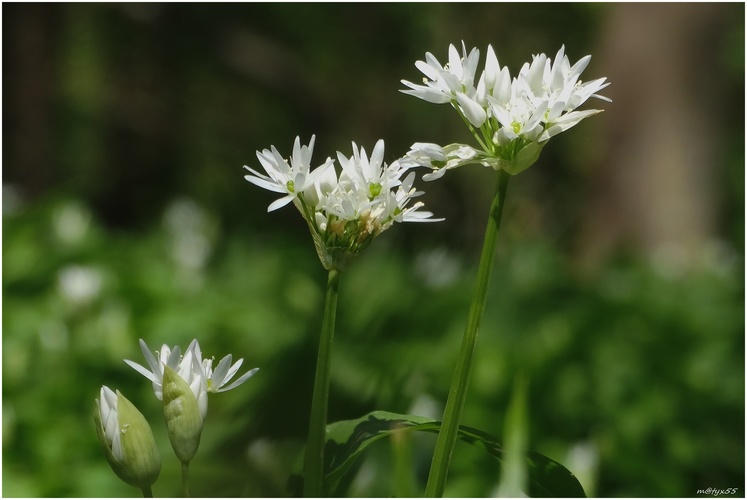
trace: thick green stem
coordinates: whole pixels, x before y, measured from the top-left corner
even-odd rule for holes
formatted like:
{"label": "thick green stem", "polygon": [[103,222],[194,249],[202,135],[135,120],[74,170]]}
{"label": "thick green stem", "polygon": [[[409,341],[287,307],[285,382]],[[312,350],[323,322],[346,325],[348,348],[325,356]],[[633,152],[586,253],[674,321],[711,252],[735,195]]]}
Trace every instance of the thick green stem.
{"label": "thick green stem", "polygon": [[152,488],[149,486],[142,488],[143,496],[145,498],[153,498]]}
{"label": "thick green stem", "polygon": [[459,356],[449,392],[441,428],[437,440],[425,493],[425,497],[439,497],[443,496],[450,461],[457,437],[457,433],[466,398],[473,361],[477,337],[485,306],[489,284],[495,258],[496,246],[509,176],[505,171],[499,170],[496,190],[492,203],[478,270],[476,283]]}
{"label": "thick green stem", "polygon": [[183,495],[186,499],[186,497],[190,497],[189,488],[189,462],[181,462],[182,481]]}
{"label": "thick green stem", "polygon": [[314,388],[304,469],[304,497],[320,497],[323,493],[323,480],[324,450],[329,389],[329,380],[331,361],[331,350],[334,334],[340,271],[333,269],[329,272],[325,305],[316,369]]}

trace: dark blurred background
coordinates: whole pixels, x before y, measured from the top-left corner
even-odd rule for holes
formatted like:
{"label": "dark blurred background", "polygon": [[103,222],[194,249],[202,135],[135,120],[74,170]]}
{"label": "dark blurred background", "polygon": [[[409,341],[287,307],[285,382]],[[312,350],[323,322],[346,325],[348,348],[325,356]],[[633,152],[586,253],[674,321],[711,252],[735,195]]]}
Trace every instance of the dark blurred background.
{"label": "dark blurred background", "polygon": [[[282,496],[305,439],[325,279],[303,219],[291,206],[268,215],[265,208],[276,196],[244,181],[242,165],[258,166],[254,151],[274,145],[288,156],[295,136],[317,136],[315,164],[356,142],[369,150],[384,137],[388,162],[404,154],[413,142],[470,142],[470,138],[454,111],[400,94],[401,79],[420,80],[415,64],[428,50],[444,62],[449,43],[493,49],[513,74],[537,52],[553,56],[563,43],[572,62],[592,53],[584,80],[608,76],[610,103],[590,102],[605,112],[552,139],[535,166],[512,180],[464,423],[500,436],[514,378],[521,370],[529,376],[529,444],[577,473],[589,496],[695,497],[699,488],[744,488],[744,45],[744,4],[426,4],[2,4],[3,16],[3,286],[3,496],[139,496],[112,474],[96,441],[91,412],[101,384],[120,389],[150,420],[163,454],[163,471],[153,490],[156,496],[179,495],[179,473],[150,384],[121,361],[125,358],[143,362],[136,339],[186,346],[196,336],[207,356],[232,353],[260,372],[237,390],[213,396],[201,446],[192,468],[194,496]],[[466,317],[494,178],[493,172],[470,166],[424,186],[426,206],[447,221],[432,225],[397,225],[376,240],[343,277],[333,358],[330,420],[354,418],[376,409],[440,417]],[[412,490],[393,490],[390,443],[378,443],[361,463],[347,493],[351,496],[420,496],[434,445],[432,436],[411,438]],[[498,464],[464,443],[456,447],[447,496],[489,496],[496,490]]]}

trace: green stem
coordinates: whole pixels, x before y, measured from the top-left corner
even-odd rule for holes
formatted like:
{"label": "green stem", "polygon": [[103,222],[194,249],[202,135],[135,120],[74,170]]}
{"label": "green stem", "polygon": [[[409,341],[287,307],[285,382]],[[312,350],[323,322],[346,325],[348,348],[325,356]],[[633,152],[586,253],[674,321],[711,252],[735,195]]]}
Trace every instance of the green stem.
{"label": "green stem", "polygon": [[491,275],[495,258],[496,246],[509,176],[505,171],[499,170],[496,190],[492,203],[479,265],[476,283],[458,360],[450,388],[441,428],[438,436],[425,493],[426,497],[443,497],[449,464],[456,440],[459,425],[465,402],[473,362],[477,336],[484,310]]}
{"label": "green stem", "polygon": [[142,488],[144,498],[153,498],[153,494],[152,491],[151,486],[147,486]]}
{"label": "green stem", "polygon": [[181,462],[182,481],[183,495],[186,499],[186,497],[190,497],[189,488],[189,462]]}
{"label": "green stem", "polygon": [[308,441],[306,450],[304,472],[304,497],[321,497],[323,492],[323,482],[324,448],[326,433],[326,427],[331,359],[331,349],[334,333],[340,271],[332,268],[329,272],[324,313],[319,345],[309,429]]}

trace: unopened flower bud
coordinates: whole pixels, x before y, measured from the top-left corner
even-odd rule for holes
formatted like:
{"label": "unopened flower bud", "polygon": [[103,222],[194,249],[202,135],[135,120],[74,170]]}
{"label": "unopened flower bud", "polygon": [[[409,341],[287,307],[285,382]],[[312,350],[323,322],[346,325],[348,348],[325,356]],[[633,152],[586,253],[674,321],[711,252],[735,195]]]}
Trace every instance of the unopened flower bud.
{"label": "unopened flower bud", "polygon": [[105,386],[101,386],[100,399],[96,399],[96,409],[94,417],[98,437],[108,461],[117,476],[130,485],[142,488],[149,488],[156,480],[160,472],[161,464],[160,456],[149,424],[137,408],[118,391],[115,393]]}
{"label": "unopened flower bud", "polygon": [[498,166],[507,173],[511,175],[519,174],[534,164],[538,159],[543,148],[546,143],[530,142],[522,147],[518,152],[514,154],[510,160],[501,160]]}
{"label": "unopened flower bud", "polygon": [[163,393],[164,415],[167,426],[169,438],[177,458],[184,463],[189,463],[196,453],[198,449],[204,422],[198,400],[187,382],[169,366],[164,365],[163,382]]}

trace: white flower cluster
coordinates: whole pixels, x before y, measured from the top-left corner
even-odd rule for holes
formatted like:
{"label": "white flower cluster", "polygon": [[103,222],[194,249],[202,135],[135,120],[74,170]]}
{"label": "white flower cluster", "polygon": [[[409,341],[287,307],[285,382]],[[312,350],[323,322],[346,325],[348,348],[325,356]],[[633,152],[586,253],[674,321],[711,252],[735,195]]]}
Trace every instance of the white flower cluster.
{"label": "white flower cluster", "polygon": [[183,355],[179,346],[170,347],[164,344],[155,356],[144,341],[140,339],[140,346],[150,370],[130,360],[125,360],[126,363],[152,382],[155,395],[159,400],[163,400],[164,367],[167,366],[186,382],[197,400],[201,418],[205,420],[207,413],[207,394],[223,392],[233,389],[243,383],[257,372],[258,368],[250,370],[234,381],[229,383],[239,370],[243,362],[243,358],[232,364],[232,355],[230,354],[221,359],[216,368],[212,368],[213,358],[203,359],[199,344],[196,339],[192,341]]}
{"label": "white flower cluster", "polygon": [[[508,68],[500,66],[492,46],[488,46],[484,70],[476,82],[475,78],[480,52],[474,47],[468,54],[463,42],[461,57],[454,45],[450,45],[448,63],[444,66],[430,53],[426,53],[424,61],[418,61],[414,64],[425,76],[422,86],[402,79],[408,90],[401,91],[432,103],[450,103],[469,125],[471,130],[485,151],[472,153],[479,160],[470,162],[503,169],[510,174],[519,173],[536,161],[543,146],[550,138],[572,127],[585,118],[602,111],[596,109],[580,111],[575,110],[591,97],[611,101],[596,93],[609,85],[604,78],[582,83],[580,76],[592,57],[586,56],[571,66],[563,45],[552,62],[545,54],[534,55],[531,63],[525,63],[516,77],[511,78]],[[416,161],[415,157],[432,157],[434,152],[445,153],[438,145],[419,143],[414,145],[407,161]],[[421,162],[420,165],[438,169],[444,167],[437,162]],[[453,157],[453,167],[468,163]],[[481,161],[491,157],[496,161]],[[466,151],[461,149],[461,157]]]}
{"label": "white flower cluster", "polygon": [[307,146],[302,146],[297,136],[290,161],[283,158],[274,146],[257,153],[257,157],[267,175],[263,174],[247,166],[243,166],[251,173],[244,178],[253,184],[274,192],[283,193],[282,197],[269,205],[268,212],[292,202],[308,223],[323,265],[328,269],[343,269],[348,261],[369,244],[371,240],[396,222],[432,222],[442,220],[432,218],[432,212],[420,211],[424,203],[417,202],[409,206],[411,199],[423,194],[413,187],[415,172],[405,175],[409,167],[398,159],[389,164],[384,161],[384,140],[378,140],[369,158],[364,148],[352,143],[353,155],[349,157],[338,151],[337,158],[341,168],[339,176],[334,167],[335,161],[330,158],[312,171],[311,164],[315,135]]}

